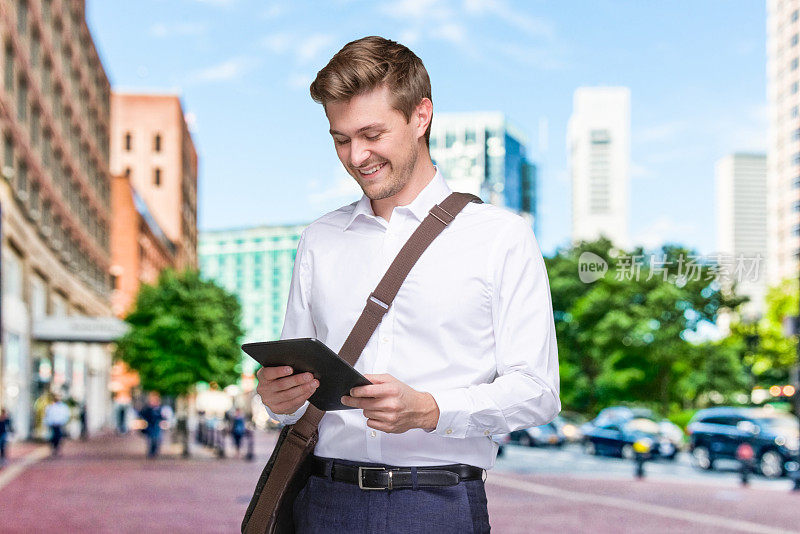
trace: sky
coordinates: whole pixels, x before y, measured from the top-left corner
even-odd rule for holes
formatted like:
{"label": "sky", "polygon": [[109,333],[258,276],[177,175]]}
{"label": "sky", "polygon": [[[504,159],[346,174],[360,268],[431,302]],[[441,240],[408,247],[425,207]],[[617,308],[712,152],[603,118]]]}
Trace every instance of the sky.
{"label": "sky", "polygon": [[437,112],[502,111],[528,137],[528,156],[539,166],[538,240],[545,256],[570,242],[570,188],[565,141],[574,90],[581,86],[628,86],[631,91],[631,137],[630,234],[633,242],[651,249],[667,242],[683,244],[703,254],[715,253],[714,163],[731,152],[764,152],[766,148],[766,15],[764,1],[746,0],[649,1],[373,0],[289,1],[219,0],[87,0],[87,19],[113,90],[179,93],[200,158],[198,214],[200,230],[271,224],[305,224],[361,197],[361,190],[342,168],[335,153],[322,107],[311,100],[308,87],[317,73],[346,42],[368,35],[379,35],[404,43],[423,60],[432,81],[434,120]]}

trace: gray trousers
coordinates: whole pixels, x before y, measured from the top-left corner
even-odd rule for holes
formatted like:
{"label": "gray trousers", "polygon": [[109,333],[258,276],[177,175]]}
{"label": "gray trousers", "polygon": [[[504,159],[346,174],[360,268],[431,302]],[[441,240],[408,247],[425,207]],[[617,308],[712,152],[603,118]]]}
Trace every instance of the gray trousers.
{"label": "gray trousers", "polygon": [[[378,491],[362,490],[357,485],[312,475],[294,502],[293,515],[297,533],[344,533],[353,534],[429,532],[466,534],[473,533],[486,533],[490,531],[486,496],[482,480],[463,481],[457,485],[429,488],[382,490]],[[337,460],[352,465],[382,466],[382,464],[360,463]],[[326,472],[330,473],[330,463]]]}

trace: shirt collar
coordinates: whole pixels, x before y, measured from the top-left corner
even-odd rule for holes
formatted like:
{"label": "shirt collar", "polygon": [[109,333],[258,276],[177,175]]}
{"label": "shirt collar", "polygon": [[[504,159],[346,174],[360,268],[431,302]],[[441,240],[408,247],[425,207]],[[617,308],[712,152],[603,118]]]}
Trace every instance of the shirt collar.
{"label": "shirt collar", "polygon": [[[434,205],[442,202],[452,192],[438,168],[434,166],[436,170],[434,177],[417,196],[412,202],[407,205],[396,207],[409,211],[421,222],[428,214],[430,210]],[[343,231],[348,230],[355,220],[361,215],[371,218],[377,218],[373,211],[370,200],[366,195],[362,195],[361,199],[357,202],[349,219]]]}

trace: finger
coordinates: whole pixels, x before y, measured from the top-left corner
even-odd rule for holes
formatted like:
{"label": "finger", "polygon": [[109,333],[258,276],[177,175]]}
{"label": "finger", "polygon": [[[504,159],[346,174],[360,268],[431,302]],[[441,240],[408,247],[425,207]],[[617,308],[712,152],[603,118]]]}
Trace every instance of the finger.
{"label": "finger", "polygon": [[301,384],[288,389],[277,392],[273,392],[270,396],[270,400],[274,402],[284,403],[289,402],[295,399],[302,398],[304,400],[312,395],[319,385],[318,380],[313,380],[310,382]]}
{"label": "finger", "polygon": [[310,383],[313,379],[313,373],[300,373],[298,374],[274,380],[269,387],[273,391],[278,392],[290,389],[299,385]]}
{"label": "finger", "polygon": [[392,375],[388,374],[365,374],[364,377],[374,384],[380,383],[384,383],[396,380]]}
{"label": "finger", "polygon": [[359,398],[348,396],[343,396],[341,399],[342,404],[359,409],[380,409],[385,407],[382,399],[366,398]]}
{"label": "finger", "polygon": [[287,366],[279,366],[275,367],[263,367],[257,372],[257,376],[260,381],[269,381],[277,379],[281,377],[291,375],[293,371],[291,367]]}
{"label": "finger", "polygon": [[358,386],[350,390],[350,395],[354,397],[381,397],[390,394],[393,390],[390,384],[376,384],[372,385]]}
{"label": "finger", "polygon": [[394,429],[392,425],[378,420],[368,419],[367,426],[376,430],[382,431],[383,432],[392,433]]}

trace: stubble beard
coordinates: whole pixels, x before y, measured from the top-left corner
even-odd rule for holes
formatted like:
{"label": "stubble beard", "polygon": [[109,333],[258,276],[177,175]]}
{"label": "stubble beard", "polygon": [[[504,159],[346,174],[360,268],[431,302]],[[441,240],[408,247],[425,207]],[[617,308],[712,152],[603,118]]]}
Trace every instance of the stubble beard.
{"label": "stubble beard", "polygon": [[387,161],[387,163],[390,167],[390,172],[379,190],[374,192],[369,192],[360,179],[358,181],[365,195],[371,200],[380,200],[391,197],[397,194],[407,185],[411,178],[418,159],[417,151],[412,149],[409,153],[409,159],[396,166]]}

